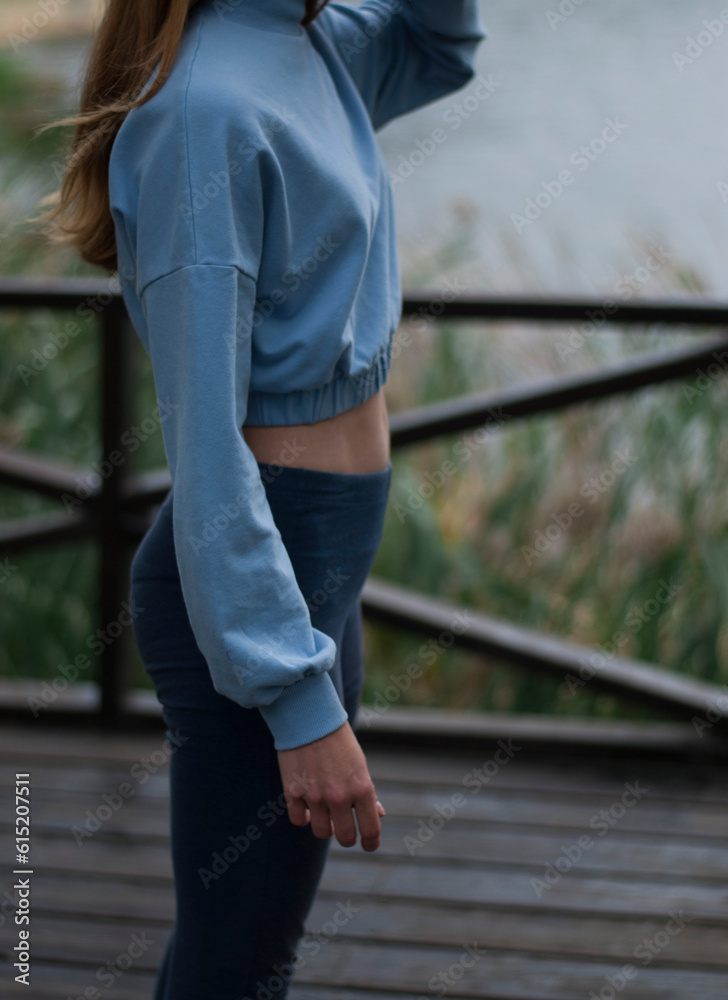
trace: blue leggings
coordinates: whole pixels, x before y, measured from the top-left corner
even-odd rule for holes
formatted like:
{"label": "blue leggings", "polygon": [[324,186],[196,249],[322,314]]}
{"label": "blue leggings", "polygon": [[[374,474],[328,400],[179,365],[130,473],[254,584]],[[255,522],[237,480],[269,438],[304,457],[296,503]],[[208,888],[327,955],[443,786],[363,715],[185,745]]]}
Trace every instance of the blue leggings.
{"label": "blue leggings", "polygon": [[[170,831],[176,902],[175,921],[158,974],[154,1000],[253,1000],[257,997],[284,999],[294,972],[305,964],[305,955],[296,953],[323,871],[330,840],[315,837],[310,827],[293,826],[288,816],[273,738],[257,708],[245,708],[214,691],[208,668],[191,630],[179,579],[173,537],[171,489],[131,562],[131,594],[142,611],[133,622],[135,640],[162,707],[170,749]],[[336,640],[338,656],[330,672],[353,729],[364,677],[360,594],[380,543],[392,472],[391,464],[377,472],[346,474],[258,463],[275,523],[291,560],[298,584],[310,608],[312,624]]]}

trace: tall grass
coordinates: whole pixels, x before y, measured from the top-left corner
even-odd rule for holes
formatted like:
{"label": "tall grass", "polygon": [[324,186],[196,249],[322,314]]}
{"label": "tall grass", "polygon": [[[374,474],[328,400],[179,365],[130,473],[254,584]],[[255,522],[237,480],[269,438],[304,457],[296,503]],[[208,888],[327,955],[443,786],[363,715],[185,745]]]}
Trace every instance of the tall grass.
{"label": "tall grass", "polygon": [[[685,390],[697,384],[696,377],[572,408],[562,413],[510,422],[508,416],[465,455],[463,434],[395,452],[391,500],[373,572],[393,581],[515,623],[596,646],[625,634],[617,654],[657,663],[681,673],[725,684],[727,678],[728,536],[726,510],[728,444],[720,431],[728,393],[725,379],[718,379],[691,400]],[[659,329],[598,332],[567,356],[558,348],[568,335],[568,325],[460,322],[413,323],[405,316],[399,333],[412,336],[393,365],[386,388],[390,413],[483,389],[510,386],[599,365],[682,342],[686,336]],[[72,314],[39,309],[0,316],[3,356],[0,374],[0,443],[86,465],[101,457],[98,435],[98,337],[91,323],[36,374],[22,373]],[[575,687],[523,675],[491,659],[436,645],[424,652],[424,638],[366,622],[367,677],[363,701],[502,711],[647,718],[655,715],[595,693],[588,683]],[[35,552],[9,561],[17,566],[0,585],[0,672],[7,677],[52,677],[81,651],[96,628],[96,552],[91,544]],[[16,65],[0,61],[0,92],[9,111],[1,121],[0,212],[4,274],[81,275],[98,273],[65,253],[43,247],[18,221],[35,211],[35,198],[55,186],[49,164],[61,148],[29,141],[30,127],[54,113],[46,91],[42,102]],[[444,278],[466,272],[473,259],[469,213],[456,205],[453,225],[444,242],[404,259],[406,287],[438,288]],[[644,290],[651,296],[704,291],[686,263],[672,259]],[[59,504],[19,491],[0,490],[0,519],[59,509]],[[149,360],[139,346],[136,378],[138,418],[151,413],[156,399]],[[503,258],[511,267],[511,287],[534,288],[533,262],[521,260],[503,233]],[[526,558],[525,550],[576,502],[582,511],[546,550]],[[150,435],[133,458],[138,472],[165,465],[160,431]],[[130,647],[132,682],[148,687],[136,650]],[[609,476],[618,450],[635,456],[622,472]],[[595,476],[604,487],[591,502],[582,490]],[[657,598],[662,581],[671,581],[680,589],[667,600]],[[635,234],[634,261],[643,260],[647,249]],[[443,468],[442,485],[430,490],[426,484]],[[417,664],[419,674],[407,685],[406,668]]]}
{"label": "tall grass", "polygon": [[[725,378],[712,379],[705,390],[697,372],[689,378],[569,408],[564,412],[509,423],[505,413],[500,425],[464,454],[462,433],[398,453],[384,539],[373,572],[503,619],[594,647],[593,667],[598,667],[600,654],[634,657],[717,683],[726,683],[728,558],[726,441],[721,429],[728,395]],[[658,351],[705,335],[695,332],[629,328],[587,335],[577,350],[564,351],[571,325],[440,322],[416,334],[391,374],[389,399],[417,406],[481,389],[495,389],[609,364],[646,351]],[[370,657],[366,695],[398,703],[523,712],[650,718],[659,717],[592,691],[588,683],[558,684],[525,676],[487,658],[442,650],[428,667],[419,652],[423,639],[368,625]],[[652,297],[705,292],[687,264],[671,258],[644,292]],[[472,257],[468,225],[460,225],[440,256],[432,254],[432,275],[456,274]],[[399,696],[396,678],[407,663],[423,666],[423,676]],[[554,540],[539,552],[535,539],[552,525]],[[443,467],[452,471],[434,491],[425,485]],[[627,452],[624,470],[614,473],[615,455]],[[636,238],[635,261],[650,251]],[[570,505],[577,503],[572,523],[563,530]],[[660,581],[675,585],[669,598]],[[602,298],[618,297],[608,288]]]}

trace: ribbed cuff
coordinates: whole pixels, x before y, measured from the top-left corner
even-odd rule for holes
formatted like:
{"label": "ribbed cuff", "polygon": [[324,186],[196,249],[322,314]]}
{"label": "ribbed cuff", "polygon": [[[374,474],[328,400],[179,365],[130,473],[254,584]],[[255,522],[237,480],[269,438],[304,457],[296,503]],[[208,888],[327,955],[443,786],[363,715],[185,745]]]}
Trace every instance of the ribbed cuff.
{"label": "ribbed cuff", "polygon": [[285,688],[272,704],[258,708],[274,738],[275,750],[285,750],[304,745],[331,733],[349,719],[328,670],[302,678]]}

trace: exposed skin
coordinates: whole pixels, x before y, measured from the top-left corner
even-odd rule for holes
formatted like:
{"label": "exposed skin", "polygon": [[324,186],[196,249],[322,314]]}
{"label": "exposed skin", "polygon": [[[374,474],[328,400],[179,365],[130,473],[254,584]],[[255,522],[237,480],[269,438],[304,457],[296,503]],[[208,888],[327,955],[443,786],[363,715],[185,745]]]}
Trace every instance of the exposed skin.
{"label": "exposed skin", "polygon": [[363,403],[328,419],[309,424],[270,426],[242,425],[243,437],[258,461],[344,473],[360,473],[373,472],[385,468],[390,458],[390,437],[384,387]]}
{"label": "exposed skin", "polygon": [[[314,834],[323,839],[334,835],[343,847],[357,844],[357,822],[363,850],[370,852],[380,847],[381,826],[380,819],[386,812],[378,800],[363,752],[350,725],[347,721],[334,732],[303,746],[278,752],[279,767],[291,822],[300,827],[310,822]],[[314,423],[263,427],[243,425],[243,436],[257,461],[343,473],[366,473],[385,469],[390,457],[390,434],[383,388],[363,403],[332,418]]]}

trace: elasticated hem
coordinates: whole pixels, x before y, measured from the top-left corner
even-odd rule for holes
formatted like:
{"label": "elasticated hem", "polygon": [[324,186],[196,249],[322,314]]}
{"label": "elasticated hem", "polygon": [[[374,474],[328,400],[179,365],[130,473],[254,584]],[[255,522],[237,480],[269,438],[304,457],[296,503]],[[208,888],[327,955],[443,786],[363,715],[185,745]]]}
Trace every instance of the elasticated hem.
{"label": "elasticated hem", "polygon": [[386,342],[378,351],[369,367],[356,375],[335,379],[325,385],[305,390],[290,390],[278,393],[250,390],[248,394],[246,418],[243,425],[270,426],[314,423],[336,416],[340,413],[359,405],[378,392],[386,382],[392,359],[393,330]]}

